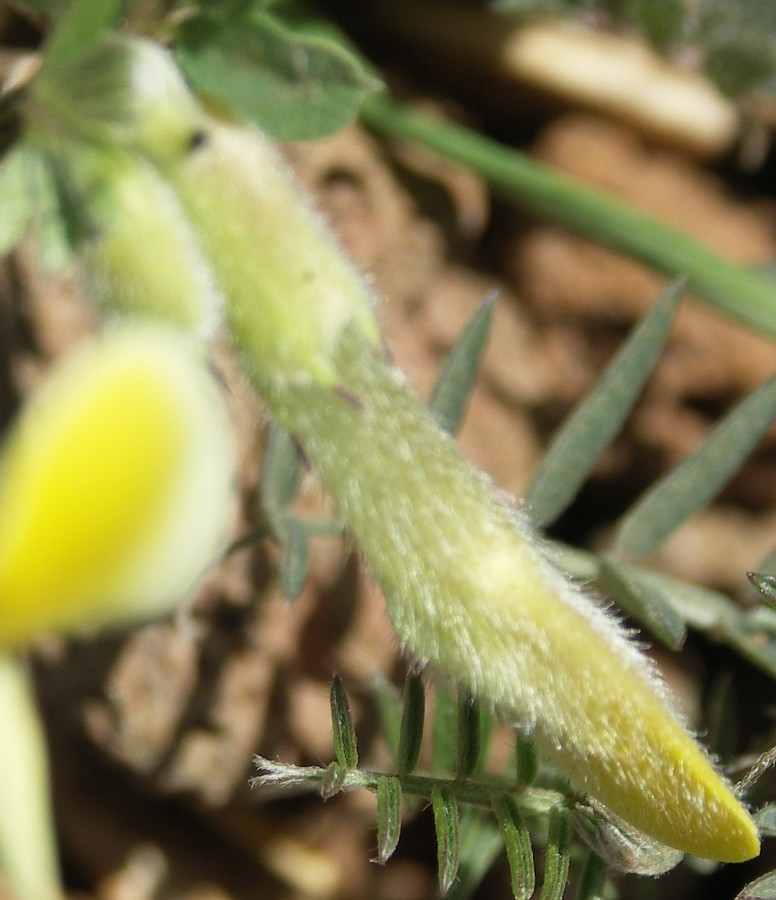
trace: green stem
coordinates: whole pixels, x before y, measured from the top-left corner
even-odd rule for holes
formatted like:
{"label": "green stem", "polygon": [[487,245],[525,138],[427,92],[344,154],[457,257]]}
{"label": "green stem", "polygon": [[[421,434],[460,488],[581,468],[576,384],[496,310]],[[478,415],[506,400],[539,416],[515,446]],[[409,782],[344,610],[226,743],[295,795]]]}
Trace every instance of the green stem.
{"label": "green stem", "polygon": [[[509,794],[515,797],[523,813],[530,815],[545,814],[554,807],[567,807],[569,803],[568,797],[557,791],[535,787],[525,788],[503,779],[495,779],[491,781],[450,779],[418,774],[399,774],[394,775],[400,781],[402,794],[427,798],[436,790],[444,789],[450,792],[458,802],[491,808],[494,799]],[[315,785],[322,783],[329,767],[309,766],[297,766],[257,757],[255,761],[262,774],[252,780],[255,787],[264,787],[270,785],[290,786],[304,784]],[[342,790],[359,788],[377,792],[379,783],[388,773],[356,768],[348,768],[342,782]]]}
{"label": "green stem", "polygon": [[23,663],[12,654],[2,653],[0,657],[0,705],[4,716],[0,747],[0,871],[13,896],[19,900],[53,900],[60,897],[56,843],[50,805],[48,764],[43,732]]}
{"label": "green stem", "polygon": [[412,140],[464,165],[484,177],[496,192],[538,215],[631,256],[670,276],[686,275],[689,291],[721,313],[750,328],[776,338],[776,284],[762,275],[745,269],[723,258],[685,234],[601,192],[554,171],[522,154],[461,126],[407,108],[382,95],[370,95],[362,107],[362,117],[366,125],[389,136]]}

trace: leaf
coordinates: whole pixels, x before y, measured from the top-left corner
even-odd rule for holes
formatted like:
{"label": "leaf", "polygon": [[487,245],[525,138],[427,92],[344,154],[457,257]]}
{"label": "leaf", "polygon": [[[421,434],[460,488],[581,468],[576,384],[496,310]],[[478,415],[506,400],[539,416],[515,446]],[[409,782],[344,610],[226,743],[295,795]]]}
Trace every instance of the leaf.
{"label": "leaf", "polygon": [[388,861],[395,851],[399,841],[401,829],[401,809],[402,793],[400,781],[394,776],[385,775],[379,779],[377,789],[377,805],[378,861],[382,866]]}
{"label": "leaf", "polygon": [[50,80],[54,85],[60,74],[81,57],[88,48],[93,45],[104,32],[118,22],[123,11],[124,3],[120,0],[71,0],[45,46],[42,66],[38,77]]}
{"label": "leaf", "polygon": [[527,501],[537,524],[545,526],[553,521],[567,508],[592,470],[601,452],[621,428],[632,409],[664,346],[679,300],[684,289],[684,280],[676,280],[663,294],[639,324],[633,330],[604,371],[591,391],[576,407],[555,435],[547,450],[526,494]]}
{"label": "leaf", "polygon": [[650,630],[660,641],[673,650],[681,649],[686,639],[687,631],[684,620],[669,602],[666,596],[653,582],[639,579],[637,569],[623,565],[610,558],[602,557],[600,561],[599,582],[602,588],[613,597],[621,608]]}
{"label": "leaf", "polygon": [[29,224],[34,211],[34,199],[31,194],[28,176],[28,168],[29,158],[23,146],[16,146],[0,163],[0,219],[0,255],[5,255],[15,248]]}
{"label": "leaf", "polygon": [[615,552],[627,558],[641,557],[652,552],[677,528],[697,511],[707,505],[723,488],[770,427],[776,415],[776,377],[772,377],[738,403],[715,427],[696,451],[643,494],[621,521],[614,540]]}
{"label": "leaf", "polygon": [[332,762],[327,768],[321,782],[320,792],[323,800],[327,800],[339,793],[343,788],[349,771],[348,767],[337,762]]}
{"label": "leaf", "polygon": [[735,900],[776,900],[776,870],[771,872],[751,882],[736,896]]}
{"label": "leaf", "polygon": [[760,572],[747,572],[746,576],[751,583],[757,590],[767,605],[771,608],[776,608],[776,576],[772,574],[768,574]]}
{"label": "leaf", "polygon": [[739,95],[765,86],[776,72],[776,17],[772,0],[737,0],[736,4],[723,0],[702,0],[698,8],[695,41],[701,52],[704,69],[721,91],[730,95]]}
{"label": "leaf", "polygon": [[756,811],[753,816],[761,836],[764,837],[776,837],[776,804],[769,804]]}
{"label": "leaf", "polygon": [[419,758],[423,735],[425,710],[425,689],[420,675],[412,671],[407,676],[404,687],[403,704],[398,755],[398,768],[400,773],[405,774],[412,772],[415,768]]}
{"label": "leaf", "polygon": [[477,372],[491,328],[495,306],[496,294],[492,293],[485,300],[469,321],[450,351],[434,387],[429,403],[429,407],[440,426],[450,434],[455,434],[460,426],[468,399],[475,382]]}
{"label": "leaf", "polygon": [[562,900],[563,895],[568,878],[568,873],[570,860],[569,833],[569,819],[567,811],[553,806],[550,817],[548,842],[545,855],[545,869],[544,880],[540,895],[540,900]]}
{"label": "leaf", "polygon": [[458,707],[455,692],[451,690],[448,683],[441,681],[435,684],[434,701],[432,759],[431,769],[436,774],[443,775],[453,770],[456,764],[457,752],[457,724]]}
{"label": "leaf", "polygon": [[381,673],[376,672],[372,681],[372,689],[376,699],[381,729],[386,739],[394,763],[398,766],[398,749],[400,741],[402,712],[402,703],[400,694],[396,686],[386,679]]}
{"label": "leaf", "polygon": [[529,738],[518,732],[516,734],[516,746],[515,750],[516,758],[516,773],[517,783],[522,786],[530,786],[535,779],[538,773],[538,760],[534,744]]}
{"label": "leaf", "polygon": [[330,700],[335,754],[338,762],[343,766],[350,768],[357,767],[358,761],[357,741],[348,699],[340,678],[335,676],[331,688]]}
{"label": "leaf", "polygon": [[296,495],[301,477],[302,465],[301,454],[289,436],[278,423],[272,420],[267,431],[267,440],[263,455],[259,491],[262,508],[271,516],[289,505]]}
{"label": "leaf", "polygon": [[460,811],[460,851],[458,875],[448,894],[449,900],[469,900],[504,847],[497,824],[488,810],[466,804]]}
{"label": "leaf", "polygon": [[437,840],[437,856],[440,893],[443,897],[448,893],[458,873],[460,854],[460,824],[459,811],[457,802],[450,792],[444,788],[435,788],[432,793],[432,803],[435,829]]}
{"label": "leaf", "polygon": [[285,515],[283,525],[276,535],[279,541],[281,550],[278,569],[279,585],[283,596],[290,601],[297,599],[301,593],[307,580],[309,557],[309,537],[302,521],[292,515]]}
{"label": "leaf", "polygon": [[606,884],[606,863],[595,852],[590,851],[586,860],[579,882],[576,900],[604,900]]}
{"label": "leaf", "polygon": [[678,42],[683,36],[687,11],[683,0],[662,0],[658,4],[652,0],[626,0],[622,8],[627,20],[660,51],[665,52]]}
{"label": "leaf", "polygon": [[463,692],[459,699],[457,722],[457,748],[455,774],[458,779],[465,779],[471,776],[477,768],[480,758],[482,747],[481,713],[478,700]]}
{"label": "leaf", "polygon": [[727,670],[716,675],[712,683],[706,705],[705,722],[706,726],[705,743],[712,752],[715,759],[724,764],[733,759],[740,736],[740,730],[738,726],[738,705],[732,672]]}
{"label": "leaf", "polygon": [[510,870],[512,889],[515,900],[527,900],[534,895],[535,883],[535,875],[533,855],[530,835],[514,799],[505,795],[494,800],[493,805],[506,851]]}
{"label": "leaf", "polygon": [[223,17],[203,11],[183,22],[179,28],[175,50],[184,72],[198,91],[255,123],[272,138],[287,141],[303,140],[325,136],[344,127],[355,115],[362,97],[377,87],[377,83],[354,56],[333,40],[319,35],[295,33],[268,14],[246,11],[241,15]]}

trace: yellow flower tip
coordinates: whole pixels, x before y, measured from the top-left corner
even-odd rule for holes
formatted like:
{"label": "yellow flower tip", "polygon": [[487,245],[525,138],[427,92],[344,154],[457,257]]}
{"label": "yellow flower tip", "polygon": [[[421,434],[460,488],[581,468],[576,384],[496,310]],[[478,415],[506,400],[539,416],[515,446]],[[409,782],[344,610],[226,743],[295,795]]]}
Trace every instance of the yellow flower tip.
{"label": "yellow flower tip", "polygon": [[80,626],[143,618],[165,611],[192,588],[225,537],[231,509],[233,447],[230,426],[214,385],[191,341],[163,328],[137,327],[116,331],[77,350],[52,376],[25,408],[9,436],[0,466],[0,645],[24,642],[43,630],[67,631]]}
{"label": "yellow flower tip", "polygon": [[[446,632],[446,622],[437,625],[437,643],[423,654],[491,700],[505,720],[531,732],[538,750],[557,765],[575,789],[596,799],[617,816],[652,839],[686,853],[725,862],[746,860],[759,853],[759,840],[754,822],[712,763],[711,759],[675,714],[666,687],[617,621],[549,566],[531,535],[512,529],[500,543],[493,531],[474,544],[480,562],[465,560],[466,570],[456,572],[457,558],[446,573],[458,595],[470,597],[465,640]],[[500,598],[485,611],[478,599],[484,596]]]}

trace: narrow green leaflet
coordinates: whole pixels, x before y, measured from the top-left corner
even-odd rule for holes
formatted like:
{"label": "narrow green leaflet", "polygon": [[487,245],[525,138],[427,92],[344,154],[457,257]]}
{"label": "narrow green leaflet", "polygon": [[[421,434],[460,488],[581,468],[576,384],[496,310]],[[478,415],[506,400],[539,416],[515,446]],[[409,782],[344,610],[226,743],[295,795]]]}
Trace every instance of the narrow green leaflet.
{"label": "narrow green leaflet", "polygon": [[590,473],[603,449],[616,434],[631,411],[664,346],[680,298],[684,289],[684,280],[677,280],[669,287],[624,343],[598,380],[594,388],[577,406],[556,434],[547,450],[527,492],[526,499],[537,524],[544,526],[555,520],[571,502]]}
{"label": "narrow green leaflet", "polygon": [[108,29],[119,21],[125,5],[123,0],[71,0],[59,22],[45,45],[43,63],[39,77],[47,79],[54,83],[60,74],[75,61]]}
{"label": "narrow green leaflet", "polygon": [[411,671],[405,682],[398,754],[398,768],[400,773],[404,774],[412,772],[417,765],[420,753],[424,729],[425,705],[425,691],[421,676]]}
{"label": "narrow green leaflet", "polygon": [[278,575],[281,591],[284,597],[290,601],[297,599],[303,590],[307,578],[309,558],[309,538],[303,522],[293,515],[286,515],[284,519],[284,526],[277,536],[279,541],[281,550],[278,571]]}
{"label": "narrow green leaflet", "polygon": [[772,871],[750,883],[736,896],[735,900],[776,900],[776,871]]}
{"label": "narrow green leaflet", "polygon": [[763,837],[776,837],[776,804],[769,804],[754,813],[754,818],[757,824],[758,830]]}
{"label": "narrow green leaflet", "polygon": [[538,773],[538,759],[534,744],[529,738],[517,732],[516,736],[515,759],[517,784],[524,786],[528,786],[533,783]]}
{"label": "narrow green leaflet", "polygon": [[459,756],[460,700],[457,692],[450,684],[440,680],[435,684],[434,697],[431,771],[440,776],[455,770]]}
{"label": "narrow green leaflet", "polygon": [[515,900],[527,900],[534,895],[535,883],[535,873],[531,839],[516,803],[509,795],[494,799],[493,805],[506,851],[511,877],[512,889]]}
{"label": "narrow green leaflet", "polygon": [[544,880],[540,895],[540,900],[562,900],[563,895],[568,878],[570,858],[570,825],[568,811],[554,806],[550,815],[549,834],[545,857],[545,869]]}
{"label": "narrow green leaflet", "polygon": [[387,680],[382,673],[376,672],[372,681],[372,689],[376,700],[381,729],[394,762],[398,767],[398,748],[400,741],[402,711],[402,702],[400,693],[394,684]]}
{"label": "narrow green leaflet", "polygon": [[31,194],[28,175],[28,169],[30,162],[26,148],[18,145],[0,162],[0,255],[5,255],[15,248],[29,224],[34,211],[34,199]]}
{"label": "narrow green leaflet", "polygon": [[718,494],[769,429],[776,416],[776,377],[773,377],[738,403],[716,426],[698,449],[645,493],[621,520],[614,542],[615,553],[626,558],[636,558],[651,553],[680,525],[705,506]]}
{"label": "narrow green leaflet", "polygon": [[460,811],[460,822],[459,826],[460,842],[459,868],[457,878],[447,895],[450,900],[468,900],[472,897],[503,848],[503,844],[497,824],[488,810],[465,804]]}
{"label": "narrow green leaflet", "polygon": [[396,776],[385,775],[379,779],[377,787],[377,817],[378,851],[377,860],[382,866],[388,861],[395,851],[399,841],[401,829],[401,806],[402,794],[400,781]]}
{"label": "narrow green leaflet", "polygon": [[446,788],[436,788],[432,793],[432,804],[437,842],[437,855],[440,893],[444,896],[448,893],[458,874],[460,855],[460,820],[458,804],[452,794]]}
{"label": "narrow green leaflet", "polygon": [[332,39],[318,35],[296,33],[265,13],[245,11],[243,15],[223,17],[203,11],[181,23],[174,48],[184,72],[198,91],[256,124],[273,139],[292,141],[321,137],[341,129],[355,116],[363,96],[379,86],[374,77],[368,74],[357,58]]}
{"label": "narrow green leaflet", "polygon": [[429,403],[429,407],[441,427],[450,434],[455,434],[460,426],[468,399],[474,384],[479,366],[491,328],[496,297],[495,293],[488,296],[469,321],[448,355],[433,390]]}
{"label": "narrow green leaflet", "polygon": [[261,507],[270,517],[285,509],[293,500],[297,492],[302,472],[301,455],[289,436],[274,420],[269,425],[266,444],[262,459],[262,467],[259,488]]}
{"label": "narrow green leaflet", "polygon": [[356,736],[348,699],[340,678],[336,676],[332,682],[330,698],[333,732],[334,748],[338,763],[344,767],[355,768],[358,764],[358,756]]}
{"label": "narrow green leaflet", "polygon": [[54,171],[44,156],[31,150],[26,168],[27,182],[33,214],[33,228],[42,267],[46,272],[56,272],[65,268],[73,261],[73,249],[67,211],[63,207],[63,201]]}
{"label": "narrow green leaflet", "polygon": [[640,580],[636,569],[621,564],[614,560],[605,557],[600,560],[599,581],[602,588],[617,602],[618,606],[648,628],[661,642],[671,649],[677,650],[682,647],[686,638],[687,630],[684,621],[666,595],[653,582]]}
{"label": "narrow green leaflet", "polygon": [[591,851],[587,858],[580,878],[576,900],[604,900],[606,884],[606,864],[597,854]]}
{"label": "narrow green leaflet", "polygon": [[457,720],[458,724],[457,731],[456,777],[463,779],[470,777],[475,771],[478,765],[482,749],[482,722],[479,702],[473,696],[463,695],[459,700]]}

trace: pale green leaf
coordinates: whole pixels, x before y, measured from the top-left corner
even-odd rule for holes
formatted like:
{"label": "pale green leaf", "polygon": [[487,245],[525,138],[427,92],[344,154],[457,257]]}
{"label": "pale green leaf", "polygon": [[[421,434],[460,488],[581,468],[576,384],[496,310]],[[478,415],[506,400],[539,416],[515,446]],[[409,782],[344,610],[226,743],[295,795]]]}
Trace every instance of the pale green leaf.
{"label": "pale green leaf", "polygon": [[293,32],[271,16],[257,12],[225,17],[204,10],[183,22],[179,30],[175,49],[184,72],[199,92],[256,124],[272,138],[288,141],[301,140],[324,136],[342,128],[354,117],[364,94],[377,88],[377,83],[356,58],[338,43],[324,36]]}
{"label": "pale green leaf", "polygon": [[447,896],[451,900],[470,900],[503,848],[503,844],[497,824],[489,811],[466,804],[460,811],[460,852],[458,876]]}
{"label": "pale green leaf", "polygon": [[43,63],[38,77],[51,80],[54,85],[58,77],[90,47],[96,42],[103,33],[119,21],[125,6],[123,0],[71,0],[45,45]]}
{"label": "pale green leaf", "polygon": [[576,900],[604,900],[606,885],[606,864],[596,852],[590,851],[586,860],[579,882]]}
{"label": "pale green leaf", "polygon": [[736,896],[735,900],[776,900],[776,871],[772,871],[750,883]]}
{"label": "pale green leaf", "polygon": [[515,801],[509,795],[495,798],[493,805],[506,851],[510,871],[513,894],[516,900],[527,900],[534,895],[535,883],[535,874],[532,847],[529,833]]}
{"label": "pale green leaf", "polygon": [[330,700],[334,747],[336,758],[340,765],[349,768],[355,768],[358,764],[358,758],[357,741],[349,702],[343,685],[339,676],[335,676],[331,687]]}
{"label": "pale green leaf", "polygon": [[738,403],[714,428],[704,442],[695,452],[643,494],[621,521],[614,542],[615,552],[627,558],[636,558],[653,552],[671,533],[696,512],[706,506],[724,487],[769,429],[776,416],[776,377],[773,377]]}
{"label": "pale green leaf", "polygon": [[662,642],[671,649],[677,650],[681,648],[686,638],[686,627],[684,621],[670,601],[668,594],[657,587],[655,583],[648,580],[641,580],[636,569],[621,564],[611,558],[602,558],[599,573],[599,582],[602,588],[614,598],[620,608],[646,627]]}
{"label": "pale green leaf", "polygon": [[570,858],[570,824],[567,810],[553,807],[550,815],[549,832],[547,847],[545,853],[544,879],[540,895],[540,900],[562,900],[563,895],[568,878]]}
{"label": "pale green leaf", "polygon": [[273,420],[269,426],[263,455],[259,489],[261,503],[263,510],[271,516],[281,511],[290,504],[296,495],[301,476],[302,464],[300,452],[287,433]]}
{"label": "pale green leaf", "polygon": [[458,804],[451,792],[444,788],[437,788],[432,791],[432,804],[437,842],[437,856],[440,893],[444,896],[448,893],[457,876],[460,858],[460,821]]}
{"label": "pale green leaf", "polygon": [[278,574],[281,592],[287,600],[295,600],[301,593],[307,580],[309,557],[309,538],[303,522],[293,515],[285,515],[283,519],[283,527],[277,531],[276,536],[280,544],[280,556]]}
{"label": "pale green leaf", "polygon": [[386,775],[379,779],[377,787],[377,816],[378,850],[377,861],[383,866],[394,853],[399,841],[401,829],[401,809],[402,793],[400,781],[397,777]]}
{"label": "pale green leaf", "polygon": [[602,451],[620,429],[633,407],[662,350],[684,287],[684,280],[673,283],[631,333],[599,378],[594,388],[577,406],[556,434],[545,453],[526,495],[534,520],[541,525],[548,525],[569,505],[590,473]]}
{"label": "pale green leaf", "polygon": [[762,837],[776,837],[776,804],[771,803],[756,811],[753,816],[759,832]]}
{"label": "pale green leaf", "polygon": [[475,382],[477,372],[491,328],[494,310],[496,295],[492,293],[482,304],[469,321],[450,351],[434,387],[429,403],[429,407],[441,427],[450,434],[456,433],[462,420],[466,404]]}
{"label": "pale green leaf", "polygon": [[372,681],[372,689],[376,700],[381,729],[386,741],[394,762],[398,765],[398,749],[400,741],[402,713],[403,711],[401,695],[396,686],[385,678],[381,673],[376,672]]}
{"label": "pale green leaf", "polygon": [[11,150],[0,163],[0,255],[4,255],[13,250],[20,240],[29,224],[34,211],[34,198],[30,189],[28,168],[30,161],[25,148],[20,145]]}

